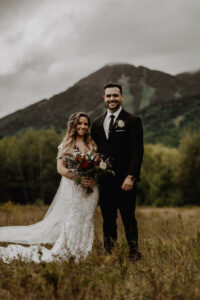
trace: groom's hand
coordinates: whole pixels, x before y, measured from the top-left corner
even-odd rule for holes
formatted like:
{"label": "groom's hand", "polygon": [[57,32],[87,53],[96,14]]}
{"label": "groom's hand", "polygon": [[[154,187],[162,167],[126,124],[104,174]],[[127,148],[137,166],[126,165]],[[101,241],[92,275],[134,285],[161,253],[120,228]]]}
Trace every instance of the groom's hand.
{"label": "groom's hand", "polygon": [[131,176],[128,175],[123,182],[122,186],[121,187],[122,190],[127,191],[132,190],[135,180],[135,178]]}

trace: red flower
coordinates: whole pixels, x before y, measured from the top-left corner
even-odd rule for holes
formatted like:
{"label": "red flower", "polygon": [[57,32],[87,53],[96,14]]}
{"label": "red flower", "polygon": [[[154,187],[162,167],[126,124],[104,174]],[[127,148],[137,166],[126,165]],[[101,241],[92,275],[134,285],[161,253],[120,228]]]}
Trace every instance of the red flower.
{"label": "red flower", "polygon": [[79,155],[75,157],[75,160],[77,160],[81,159],[81,156]]}
{"label": "red flower", "polygon": [[89,164],[87,160],[83,160],[80,165],[81,169],[85,169],[89,168]]}

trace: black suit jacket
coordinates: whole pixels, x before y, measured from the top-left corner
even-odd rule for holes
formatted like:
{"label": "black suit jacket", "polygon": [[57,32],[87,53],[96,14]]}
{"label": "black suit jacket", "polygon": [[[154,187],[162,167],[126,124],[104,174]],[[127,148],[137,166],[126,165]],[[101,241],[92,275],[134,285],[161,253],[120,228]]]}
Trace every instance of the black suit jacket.
{"label": "black suit jacket", "polygon": [[109,157],[112,164],[112,167],[116,173],[117,176],[125,178],[128,175],[133,175],[139,182],[140,178],[140,169],[142,161],[143,155],[143,132],[141,120],[138,116],[134,116],[122,109],[116,121],[115,122],[111,133],[109,139],[107,139],[105,133],[103,125],[106,113],[97,118],[93,123],[91,129],[91,134],[98,147],[98,152],[104,155],[104,159]]}

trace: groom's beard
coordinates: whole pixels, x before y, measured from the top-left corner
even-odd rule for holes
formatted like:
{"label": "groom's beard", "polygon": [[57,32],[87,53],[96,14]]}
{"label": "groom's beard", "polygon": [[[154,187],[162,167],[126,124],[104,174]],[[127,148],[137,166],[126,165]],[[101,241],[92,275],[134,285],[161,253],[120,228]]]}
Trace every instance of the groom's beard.
{"label": "groom's beard", "polygon": [[112,101],[108,103],[106,103],[107,108],[111,111],[114,112],[118,110],[120,108],[121,104],[122,103],[117,103],[116,104],[113,108],[112,105],[110,108],[110,104],[113,103],[115,103],[115,102],[116,101]]}

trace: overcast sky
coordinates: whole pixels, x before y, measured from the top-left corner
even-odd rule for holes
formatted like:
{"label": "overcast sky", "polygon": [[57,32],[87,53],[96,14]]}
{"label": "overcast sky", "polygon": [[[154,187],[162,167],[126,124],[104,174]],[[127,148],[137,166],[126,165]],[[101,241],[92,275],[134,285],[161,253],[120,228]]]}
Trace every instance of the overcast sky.
{"label": "overcast sky", "polygon": [[19,109],[45,98],[48,98],[66,89],[77,81],[109,63],[121,62],[130,63],[136,66],[142,65],[149,68],[163,71],[173,74],[200,69],[200,32],[199,28],[200,0],[79,0],[0,0],[0,117],[4,116]]}

